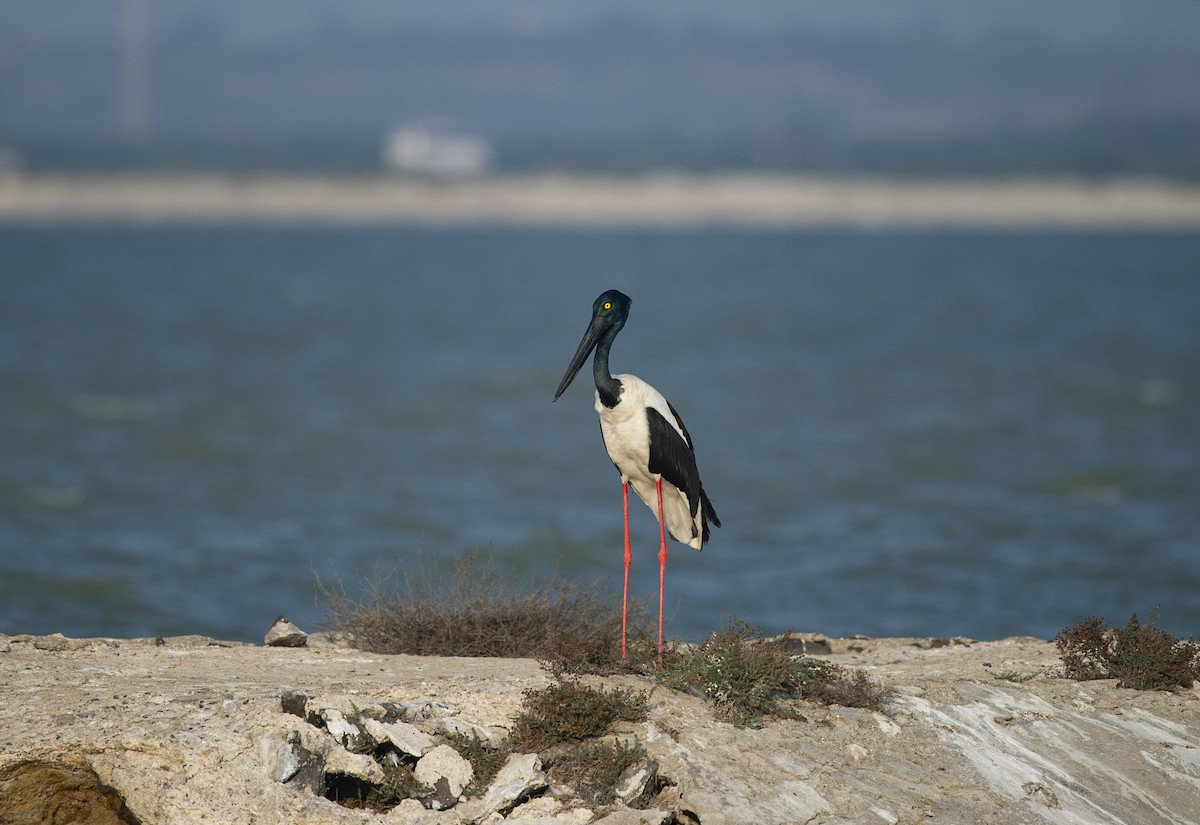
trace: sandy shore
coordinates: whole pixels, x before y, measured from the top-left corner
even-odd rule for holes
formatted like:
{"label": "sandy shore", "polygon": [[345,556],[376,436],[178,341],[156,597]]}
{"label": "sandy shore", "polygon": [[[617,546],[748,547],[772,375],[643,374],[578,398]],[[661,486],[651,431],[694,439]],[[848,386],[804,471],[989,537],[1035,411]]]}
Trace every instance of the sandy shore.
{"label": "sandy shore", "polygon": [[696,176],[662,174],[621,177],[548,175],[439,181],[378,177],[307,177],[192,175],[0,175],[0,223],[60,222],[139,223],[253,222],[322,225],[380,225],[700,228],[704,227],[926,229],[1200,229],[1200,186],[1129,180],[1098,183],[1020,179],[1002,181],[851,179],[759,174]]}

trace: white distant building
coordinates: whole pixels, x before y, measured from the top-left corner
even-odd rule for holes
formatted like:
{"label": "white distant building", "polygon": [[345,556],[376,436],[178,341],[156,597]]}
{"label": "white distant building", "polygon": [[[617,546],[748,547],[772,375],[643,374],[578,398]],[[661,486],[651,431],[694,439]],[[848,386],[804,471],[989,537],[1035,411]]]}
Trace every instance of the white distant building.
{"label": "white distant building", "polygon": [[390,134],[384,141],[382,155],[384,166],[397,171],[443,177],[469,177],[488,172],[493,160],[493,149],[487,141],[479,137],[438,133],[422,128],[401,128]]}

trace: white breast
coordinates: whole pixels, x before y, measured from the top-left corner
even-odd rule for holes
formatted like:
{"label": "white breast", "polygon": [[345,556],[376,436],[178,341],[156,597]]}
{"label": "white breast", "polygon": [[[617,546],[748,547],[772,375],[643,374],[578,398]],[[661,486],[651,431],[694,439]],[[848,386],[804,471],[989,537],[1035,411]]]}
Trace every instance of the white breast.
{"label": "white breast", "polygon": [[[659,476],[649,472],[650,452],[650,436],[646,410],[654,408],[684,437],[664,396],[637,376],[622,374],[614,376],[622,385],[621,398],[616,407],[610,408],[603,405],[597,391],[595,404],[606,449],[623,482],[628,482],[657,518],[657,500],[656,483]],[[692,517],[686,495],[668,482],[663,483],[663,508],[667,531],[678,541],[700,550],[702,544],[700,514]]]}

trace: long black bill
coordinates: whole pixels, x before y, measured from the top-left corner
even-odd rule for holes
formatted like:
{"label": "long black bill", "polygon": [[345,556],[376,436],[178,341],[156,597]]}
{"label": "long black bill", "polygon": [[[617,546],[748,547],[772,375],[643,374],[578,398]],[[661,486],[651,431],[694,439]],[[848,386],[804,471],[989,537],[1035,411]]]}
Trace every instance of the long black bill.
{"label": "long black bill", "polygon": [[572,382],[599,341],[606,325],[602,319],[596,316],[586,331],[573,358],[570,363],[555,394],[554,398],[555,402]]}

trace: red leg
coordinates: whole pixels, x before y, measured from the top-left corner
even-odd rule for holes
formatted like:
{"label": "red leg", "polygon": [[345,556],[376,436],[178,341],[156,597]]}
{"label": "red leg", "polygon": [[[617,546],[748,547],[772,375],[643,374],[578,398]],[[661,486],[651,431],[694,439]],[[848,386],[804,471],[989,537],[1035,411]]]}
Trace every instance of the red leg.
{"label": "red leg", "polygon": [[665,573],[668,551],[666,540],[665,523],[663,512],[662,493],[662,481],[660,477],[656,482],[658,516],[660,527],[660,550],[658,556],[660,568],[658,629],[658,667],[662,666],[664,609]]}
{"label": "red leg", "polygon": [[632,556],[631,549],[629,522],[628,482],[622,482],[623,500],[624,540],[624,579],[622,609],[622,640],[621,655],[622,659],[627,659],[627,616],[628,594],[629,574]]}

